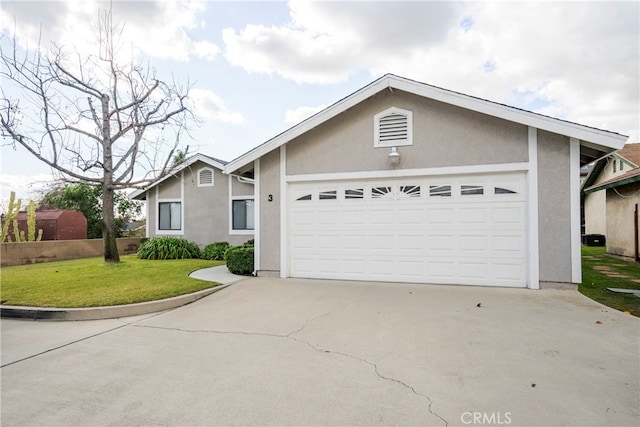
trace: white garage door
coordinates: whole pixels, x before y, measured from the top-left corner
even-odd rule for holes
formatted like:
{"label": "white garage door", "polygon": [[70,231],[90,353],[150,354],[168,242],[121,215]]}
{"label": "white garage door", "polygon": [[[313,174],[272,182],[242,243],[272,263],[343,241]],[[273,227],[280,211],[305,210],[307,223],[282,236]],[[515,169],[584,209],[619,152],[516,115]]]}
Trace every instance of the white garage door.
{"label": "white garage door", "polygon": [[289,277],[402,282],[526,287],[526,265],[525,176],[520,173],[515,174],[432,177],[390,178],[386,179],[289,183],[289,212],[288,239]]}

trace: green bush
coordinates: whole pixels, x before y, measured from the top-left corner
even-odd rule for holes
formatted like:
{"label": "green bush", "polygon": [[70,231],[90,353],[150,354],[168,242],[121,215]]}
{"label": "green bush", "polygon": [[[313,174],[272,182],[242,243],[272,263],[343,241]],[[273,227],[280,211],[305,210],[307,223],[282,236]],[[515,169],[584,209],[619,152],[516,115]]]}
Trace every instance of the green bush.
{"label": "green bush", "polygon": [[145,259],[158,259],[162,260],[171,259],[178,259],[201,258],[201,252],[198,246],[194,243],[182,238],[170,237],[156,237],[148,240],[142,243],[139,248],[137,254],[138,258]]}
{"label": "green bush", "polygon": [[225,241],[221,242],[215,242],[208,245],[202,250],[202,258],[210,260],[223,260],[226,251],[230,246],[228,242]]}
{"label": "green bush", "polygon": [[251,239],[247,241],[241,246],[246,247],[254,247],[254,239]]}
{"label": "green bush", "polygon": [[254,270],[254,247],[236,246],[227,249],[225,253],[225,259],[227,267],[231,273],[242,275],[251,275]]}

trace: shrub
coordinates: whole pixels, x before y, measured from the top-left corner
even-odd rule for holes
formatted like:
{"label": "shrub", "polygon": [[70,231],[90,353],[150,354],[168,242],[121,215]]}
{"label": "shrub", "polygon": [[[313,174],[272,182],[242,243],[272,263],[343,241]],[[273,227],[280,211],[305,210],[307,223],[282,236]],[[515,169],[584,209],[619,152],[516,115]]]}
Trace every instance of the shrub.
{"label": "shrub", "polygon": [[156,237],[141,243],[137,253],[138,258],[145,259],[161,259],[159,260],[175,259],[200,258],[201,253],[199,247],[194,243],[182,238],[170,237]]}
{"label": "shrub", "polygon": [[227,267],[231,273],[242,275],[251,275],[254,270],[254,247],[236,246],[227,249],[225,253],[225,259]]}
{"label": "shrub", "polygon": [[241,246],[246,247],[254,247],[254,239],[251,239],[247,241]]}
{"label": "shrub", "polygon": [[223,260],[226,251],[230,246],[228,242],[224,241],[222,242],[215,242],[208,245],[203,249],[202,254],[202,259],[215,260]]}

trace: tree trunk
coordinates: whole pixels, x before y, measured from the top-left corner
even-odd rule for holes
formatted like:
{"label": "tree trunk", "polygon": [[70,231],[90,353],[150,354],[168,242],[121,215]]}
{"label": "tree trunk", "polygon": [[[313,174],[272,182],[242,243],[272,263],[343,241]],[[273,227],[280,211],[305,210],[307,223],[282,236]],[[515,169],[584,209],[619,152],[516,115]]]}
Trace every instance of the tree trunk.
{"label": "tree trunk", "polygon": [[102,226],[104,246],[104,259],[106,263],[116,263],[120,262],[115,233],[114,204],[114,191],[112,186],[105,185],[103,188],[102,212],[103,216]]}
{"label": "tree trunk", "polygon": [[118,263],[120,262],[115,233],[114,198],[113,175],[113,160],[111,148],[110,122],[108,113],[109,111],[109,96],[106,94],[102,94],[102,116],[103,160],[103,166],[104,170],[102,212],[103,216],[102,225],[104,248],[104,257],[105,263]]}

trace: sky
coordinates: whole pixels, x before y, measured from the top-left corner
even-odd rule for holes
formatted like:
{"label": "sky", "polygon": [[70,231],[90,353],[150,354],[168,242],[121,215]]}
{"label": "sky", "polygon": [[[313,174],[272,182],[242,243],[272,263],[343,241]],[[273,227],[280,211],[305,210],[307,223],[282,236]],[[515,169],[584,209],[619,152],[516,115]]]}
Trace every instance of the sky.
{"label": "sky", "polygon": [[[159,77],[192,84],[191,106],[202,121],[183,142],[191,151],[230,161],[308,117],[370,83],[387,72],[462,93],[629,136],[628,142],[640,142],[640,2],[562,2],[398,1],[246,2],[155,0],[127,2],[115,0],[111,3],[114,21],[124,24],[123,38],[142,61],[157,70]],[[0,20],[3,50],[15,32],[19,46],[51,46],[52,42],[82,51],[92,50],[93,29],[99,10],[108,9],[110,2],[99,1],[1,1]],[[12,189],[24,200],[37,197],[37,191],[52,180],[51,169],[20,148],[13,148],[3,139],[0,168],[1,201],[6,202]],[[8,81],[1,81],[2,88],[10,91]]]}

